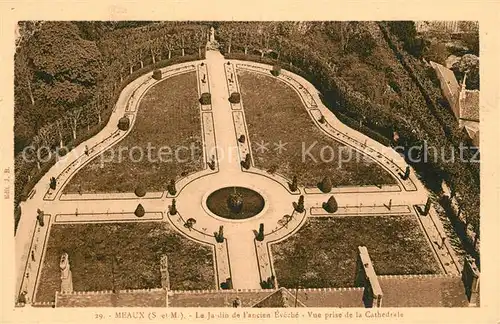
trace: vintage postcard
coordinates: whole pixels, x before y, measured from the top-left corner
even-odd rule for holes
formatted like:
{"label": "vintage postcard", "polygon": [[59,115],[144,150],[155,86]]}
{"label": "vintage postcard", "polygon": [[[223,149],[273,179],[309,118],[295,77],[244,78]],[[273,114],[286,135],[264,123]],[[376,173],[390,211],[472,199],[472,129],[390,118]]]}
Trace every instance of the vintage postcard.
{"label": "vintage postcard", "polygon": [[498,316],[496,249],[498,146],[498,35],[494,12],[457,2],[452,7],[430,4],[417,8],[413,17],[385,3],[393,15],[380,14],[380,4],[358,16],[337,11],[335,3],[321,3],[308,14],[274,5],[275,15],[238,15],[238,2],[218,13],[215,7],[203,14],[175,13],[159,1],[154,10],[110,4],[94,11],[92,6],[61,6],[61,13],[44,3],[39,9],[14,3],[4,6],[2,65],[2,198],[4,265],[3,288],[6,321],[123,321],[144,322],[253,321],[415,321],[496,323]]}

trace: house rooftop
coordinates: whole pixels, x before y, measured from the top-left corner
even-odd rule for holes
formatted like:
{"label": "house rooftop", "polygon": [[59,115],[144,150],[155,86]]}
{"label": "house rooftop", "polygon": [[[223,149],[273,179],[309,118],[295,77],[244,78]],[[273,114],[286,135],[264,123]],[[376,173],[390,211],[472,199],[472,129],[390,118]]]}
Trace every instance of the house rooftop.
{"label": "house rooftop", "polygon": [[83,292],[61,293],[56,293],[56,302],[55,307],[167,307],[167,292],[163,289],[152,289],[150,290],[127,290],[114,293],[112,291],[92,292]]}
{"label": "house rooftop", "polygon": [[[364,287],[359,287],[342,288],[294,289],[281,288],[276,290],[268,289],[246,290],[167,291],[163,289],[139,290],[127,290],[114,293],[110,291],[98,292],[84,292],[58,293],[56,297],[56,307],[233,307],[233,302],[238,298],[241,303],[241,307],[265,307],[269,308],[286,307],[365,307],[363,300]],[[377,276],[383,292],[382,307],[468,307],[468,301],[461,277],[457,275],[410,275],[406,276]],[[297,304],[294,300],[297,295]]]}
{"label": "house rooftop", "polygon": [[479,91],[475,90],[465,90],[463,94],[460,98],[460,119],[462,119],[479,122]]}
{"label": "house rooftop", "polygon": [[306,307],[300,300],[300,299],[295,297],[290,291],[285,288],[280,288],[263,299],[254,305],[252,307],[263,308],[289,307]]}
{"label": "house rooftop", "polygon": [[468,302],[463,284],[460,276],[449,276],[443,275],[441,276],[379,276],[379,281],[384,293],[382,307],[468,307]]}

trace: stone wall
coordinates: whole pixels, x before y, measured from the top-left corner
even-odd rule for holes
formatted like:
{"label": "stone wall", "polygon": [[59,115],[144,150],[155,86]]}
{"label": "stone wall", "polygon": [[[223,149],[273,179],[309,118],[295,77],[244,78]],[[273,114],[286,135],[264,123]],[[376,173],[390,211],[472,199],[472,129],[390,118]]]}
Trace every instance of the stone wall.
{"label": "stone wall", "polygon": [[161,258],[160,264],[161,280],[161,284],[162,288],[167,289],[165,290],[170,290],[170,285],[168,267],[168,260],[167,255],[162,255]]}
{"label": "stone wall", "polygon": [[476,265],[474,258],[470,257],[471,256],[466,256],[464,263],[464,267],[462,273],[462,280],[464,284],[466,294],[469,301],[469,306],[473,307],[478,306],[479,302],[480,290],[480,274],[479,270]]}
{"label": "stone wall", "polygon": [[359,246],[358,248],[357,267],[355,283],[358,286],[363,286],[364,288],[363,300],[365,307],[369,308],[373,307],[378,308],[382,306],[382,299],[383,295],[382,290],[378,281],[377,275],[375,271],[367,249],[365,246]]}

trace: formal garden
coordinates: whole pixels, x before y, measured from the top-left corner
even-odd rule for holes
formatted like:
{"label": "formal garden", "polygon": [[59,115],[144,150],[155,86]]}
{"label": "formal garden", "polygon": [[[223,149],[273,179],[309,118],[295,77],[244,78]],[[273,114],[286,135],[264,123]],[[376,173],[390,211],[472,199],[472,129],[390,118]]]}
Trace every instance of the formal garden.
{"label": "formal garden", "polygon": [[[203,149],[197,87],[196,73],[190,72],[168,78],[155,85],[146,92],[139,105],[136,120],[131,131],[124,140],[97,157],[84,167],[73,177],[63,191],[69,193],[133,192],[140,185],[147,191],[163,191],[171,180],[203,169]],[[178,148],[184,148],[179,151],[179,159],[175,159],[175,153]],[[119,151],[126,148],[123,152],[123,158],[119,162]],[[148,158],[148,145],[151,145],[151,159]],[[159,151],[159,147],[168,147],[169,150]],[[191,152],[190,147],[196,148]]]}
{"label": "formal garden", "polygon": [[356,271],[357,246],[366,246],[378,275],[432,274],[440,272],[440,268],[428,242],[415,216],[379,216],[325,217],[309,218],[301,229],[295,234],[283,241],[271,245],[274,268],[279,286],[292,288],[298,285],[305,288],[338,287],[353,287]]}
{"label": "formal garden", "polygon": [[[414,21],[348,22],[149,22],[139,21],[105,22],[35,22],[25,21],[19,23],[21,37],[16,42],[15,67],[15,205],[27,199],[34,186],[54,163],[54,159],[41,163],[28,162],[21,158],[21,151],[28,146],[56,148],[63,145],[71,149],[99,132],[107,122],[120,91],[133,79],[156,68],[181,62],[205,58],[206,32],[213,25],[216,30],[217,40],[225,57],[281,64],[285,68],[306,78],[322,93],[324,102],[343,123],[385,144],[401,145],[407,149],[426,140],[429,145],[438,148],[458,147],[465,139],[443,98],[434,73],[422,58],[433,59],[436,48],[428,44],[417,34]],[[440,196],[440,183],[445,180],[455,192],[460,193],[460,207],[467,215],[465,227],[471,226],[479,236],[479,164],[461,163],[456,149],[454,163],[424,162],[411,164],[431,191]],[[362,163],[344,164],[344,170],[334,170],[334,185],[349,184],[386,183],[390,181],[382,171],[372,167],[368,173]],[[285,162],[292,149],[280,155],[267,151],[267,163],[256,159],[257,166],[289,175],[303,177],[300,182],[315,185],[320,168],[314,169],[312,173],[302,172],[303,166],[294,162]],[[77,182],[80,175],[67,187],[67,192],[129,191],[135,188],[136,177],[125,172],[118,176],[120,181],[104,181],[93,186],[91,179],[80,188]],[[305,124],[291,124],[301,118],[292,118],[287,114],[277,121],[260,117],[259,124],[274,126],[261,129],[277,132],[286,127],[288,136],[304,133]],[[471,29],[464,38],[468,53],[478,55],[479,42],[478,31]],[[251,98],[244,99],[246,111],[265,109],[271,105],[251,107]],[[164,189],[164,180],[147,184],[148,190]],[[254,143],[265,132],[257,131],[251,139]],[[169,178],[190,170],[188,166],[184,171],[176,171]],[[256,128],[255,120],[250,116],[247,121]],[[274,91],[271,96],[259,96],[274,101]],[[394,140],[394,132],[398,133],[398,140]],[[21,213],[16,213],[16,225]],[[108,173],[102,178],[109,180]],[[162,127],[167,132],[168,125]]]}
{"label": "formal garden", "polygon": [[132,223],[72,224],[51,226],[36,296],[36,302],[45,302],[54,301],[55,291],[60,290],[61,282],[59,264],[62,253],[68,253],[73,280],[74,291],[91,291],[155,288],[161,288],[160,261],[162,255],[167,255],[171,290],[215,289],[216,285],[213,254],[212,248],[198,243],[186,238],[171,228],[167,222],[134,222]]}
{"label": "formal garden", "polygon": [[[298,94],[289,85],[270,76],[238,69],[238,76],[253,152],[254,160],[256,167],[266,170],[273,170],[291,179],[297,175],[299,184],[314,188],[324,177],[330,177],[334,186],[373,185],[396,184],[396,179],[374,161],[330,138],[321,131],[309,115]],[[267,143],[267,149],[263,150],[259,149],[259,143]],[[286,144],[282,150],[277,149],[280,142]],[[310,152],[311,157],[301,153],[306,151]]]}
{"label": "formal garden", "polygon": [[[437,149],[461,145],[464,135],[457,132],[451,113],[443,111],[440,92],[419,54],[414,54],[417,36],[397,35],[393,22],[216,23],[207,35],[209,23],[148,23],[126,26],[58,22],[33,32],[33,50],[18,50],[16,66],[16,167],[15,220],[37,203],[50,215],[64,215],[65,220],[51,219],[43,248],[19,256],[28,258],[21,282],[22,294],[35,291],[34,302],[55,302],[55,291],[61,291],[61,254],[70,258],[73,292],[162,288],[161,260],[167,257],[170,290],[240,289],[275,288],[326,288],[355,287],[358,247],[366,245],[377,275],[451,274],[459,265],[447,239],[451,227],[458,227],[460,213],[465,212],[465,228],[476,232],[469,252],[473,257],[479,238],[479,167],[456,162],[408,162],[404,176],[427,186],[391,192],[399,180],[374,160],[326,134],[320,126],[329,116],[310,113],[295,89],[277,77],[284,69],[306,78],[320,93],[320,99],[339,121],[389,147],[399,146],[405,159],[410,156],[409,148],[426,141]],[[112,110],[120,93],[129,82],[145,74],[161,80],[160,68],[175,63],[206,59],[196,70],[207,89],[199,92],[197,72],[186,72],[160,81],[135,100],[137,111],[132,125],[126,116],[115,127],[131,132],[83,166],[64,185],[55,168],[48,171],[55,161],[21,161],[21,151],[28,146],[53,150],[66,146],[71,150],[103,129],[113,112],[122,117],[120,110]],[[442,183],[447,182],[458,201],[458,216],[449,208],[435,208],[442,218],[452,219],[443,232],[430,211],[432,204],[442,203]],[[68,60],[60,72],[58,67],[67,57],[49,46],[61,34],[78,45],[84,58]],[[238,59],[271,64],[267,73],[251,71],[229,59]],[[338,202],[332,195],[322,206],[325,211],[317,212],[323,198],[315,188],[325,193],[344,186]],[[240,159],[227,162],[219,149],[230,150],[233,142],[239,146]],[[33,60],[44,55],[35,50],[48,46],[53,61]],[[49,171],[51,197],[39,179]],[[112,219],[102,211],[112,205],[121,220]],[[458,250],[467,233],[459,233],[460,241],[454,236],[451,244]],[[205,164],[204,147],[218,149]],[[374,216],[355,216],[352,209],[369,210]],[[26,234],[29,223],[22,220],[19,233]],[[205,46],[207,40],[221,49],[216,52]],[[418,215],[405,213],[413,208],[426,211]],[[50,72],[51,85],[40,77]],[[43,212],[39,209],[38,223],[43,226]],[[76,197],[75,194],[111,194]],[[66,74],[74,68],[78,77]],[[136,193],[134,197],[112,193]]]}

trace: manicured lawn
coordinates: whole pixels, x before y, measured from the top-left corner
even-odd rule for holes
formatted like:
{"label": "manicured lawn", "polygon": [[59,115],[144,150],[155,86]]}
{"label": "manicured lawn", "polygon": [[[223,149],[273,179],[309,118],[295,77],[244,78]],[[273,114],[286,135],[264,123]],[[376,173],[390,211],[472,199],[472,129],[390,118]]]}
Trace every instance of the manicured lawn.
{"label": "manicured lawn", "polygon": [[[137,115],[137,119],[132,130],[125,139],[96,158],[78,172],[64,189],[65,193],[76,193],[81,185],[81,192],[133,192],[138,184],[142,183],[147,191],[163,191],[170,180],[203,169],[201,125],[198,98],[196,74],[192,72],[169,78],[161,82],[148,90],[141,101]],[[151,159],[148,158],[148,143],[150,145]],[[159,147],[169,147],[164,149],[159,153]],[[178,148],[179,152],[177,160],[175,153]],[[122,149],[122,159],[118,158]],[[141,150],[144,154],[141,160]],[[192,145],[195,149],[191,150]]]}
{"label": "manicured lawn", "polygon": [[[240,70],[237,72],[253,153],[254,161],[257,167],[267,170],[274,168],[280,173],[291,179],[295,174],[298,178],[299,183],[308,187],[314,187],[326,174],[331,177],[334,186],[353,185],[376,185],[397,183],[395,179],[387,172],[372,160],[357,156],[355,152],[322,133],[308,114],[297,93],[289,86],[273,77],[253,72]],[[263,141],[269,143],[268,150],[258,150],[257,144]],[[281,153],[275,149],[280,141],[287,144]],[[305,153],[312,145],[310,152],[314,159]]]}
{"label": "manicured lawn", "polygon": [[38,301],[53,301],[55,292],[60,289],[60,281],[59,258],[64,251],[68,253],[75,291],[96,291],[113,289],[113,278],[112,269],[114,268],[115,289],[161,288],[160,259],[163,254],[167,255],[171,290],[215,289],[215,278],[212,249],[183,237],[172,229],[166,222],[134,222],[134,223],[106,224],[73,224],[52,226],[47,246],[36,299]]}
{"label": "manicured lawn", "polygon": [[284,241],[272,245],[272,254],[274,258],[274,267],[279,285],[294,288],[299,277],[301,286],[309,288],[330,287],[349,287],[354,286],[356,268],[357,246],[366,246],[378,275],[426,274],[439,273],[439,266],[432,253],[431,249],[414,216],[371,216],[363,217],[310,218],[298,232]]}

